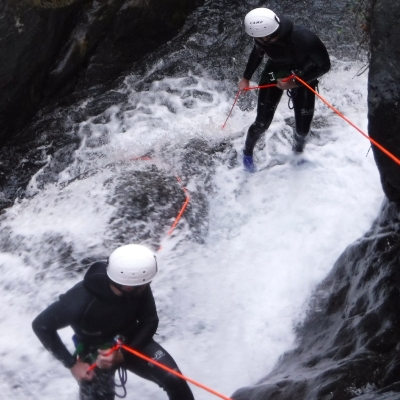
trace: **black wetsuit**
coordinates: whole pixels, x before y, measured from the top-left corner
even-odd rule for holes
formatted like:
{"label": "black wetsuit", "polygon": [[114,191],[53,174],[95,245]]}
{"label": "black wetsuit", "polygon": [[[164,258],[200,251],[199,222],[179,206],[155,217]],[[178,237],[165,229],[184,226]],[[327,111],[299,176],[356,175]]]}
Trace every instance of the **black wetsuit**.
{"label": "black wetsuit", "polygon": [[[313,88],[318,84],[317,79],[330,70],[330,60],[326,48],[316,34],[304,27],[295,25],[285,17],[280,17],[280,33],[276,41],[271,43],[265,42],[260,38],[256,38],[253,49],[250,55],[243,77],[250,80],[253,74],[260,64],[265,54],[269,58],[262,74],[260,84],[276,83],[277,79],[289,76],[293,71]],[[250,126],[245,143],[244,155],[251,156],[255,145],[261,135],[270,125],[277,106],[281,98],[283,91],[276,87],[259,89],[257,113],[256,121]],[[297,134],[304,138],[308,134],[314,113],[315,95],[300,83],[296,82],[298,87],[290,90],[294,109]]]}
{"label": "black wetsuit", "polygon": [[[173,369],[178,370],[176,363],[168,353],[157,343],[152,338],[156,331],[158,324],[158,317],[152,292],[149,284],[141,295],[130,295],[118,296],[110,289],[110,281],[106,275],[106,262],[97,262],[92,265],[87,272],[83,281],[78,283],[47,308],[33,321],[32,326],[34,331],[44,346],[69,369],[76,363],[76,359],[68,350],[59,337],[57,330],[70,326],[74,330],[76,341],[83,345],[85,355],[95,351],[102,345],[112,342],[116,335],[124,336],[126,345],[133,348]],[[170,400],[194,400],[193,396],[189,387],[185,381],[123,350],[124,360],[123,366],[132,372],[161,386],[167,393]],[[114,382],[113,377],[116,370],[96,369],[96,377],[91,381],[81,381],[80,386],[80,400],[114,400]]]}

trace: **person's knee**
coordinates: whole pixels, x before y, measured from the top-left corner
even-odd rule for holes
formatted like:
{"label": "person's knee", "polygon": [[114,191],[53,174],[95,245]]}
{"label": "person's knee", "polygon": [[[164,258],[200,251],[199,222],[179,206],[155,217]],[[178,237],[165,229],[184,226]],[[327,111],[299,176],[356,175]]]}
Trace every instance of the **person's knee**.
{"label": "person's knee", "polygon": [[180,385],[181,387],[182,382],[186,382],[181,378],[171,373],[167,373],[163,380],[163,384],[165,387],[170,389],[179,387]]}
{"label": "person's knee", "polygon": [[269,126],[268,121],[259,119],[256,119],[249,129],[249,134],[260,134],[264,132],[268,127]]}
{"label": "person's knee", "polygon": [[311,125],[313,118],[314,112],[314,108],[307,109],[303,107],[300,111],[300,115],[296,117],[296,132],[300,135],[304,137],[307,136],[310,130]]}

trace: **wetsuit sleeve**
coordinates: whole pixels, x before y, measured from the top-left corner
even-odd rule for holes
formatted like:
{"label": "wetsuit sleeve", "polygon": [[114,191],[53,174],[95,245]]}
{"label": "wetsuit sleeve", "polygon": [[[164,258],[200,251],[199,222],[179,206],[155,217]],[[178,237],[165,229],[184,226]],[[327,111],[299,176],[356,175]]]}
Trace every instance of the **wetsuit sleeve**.
{"label": "wetsuit sleeve", "polygon": [[130,341],[128,345],[134,348],[140,348],[144,346],[152,338],[155,333],[157,329],[159,320],[153,295],[150,286],[148,286],[142,296],[141,303],[138,312],[137,319],[138,323],[135,334],[134,338]]}
{"label": "wetsuit sleeve", "polygon": [[[305,68],[304,72],[300,72],[298,75],[299,77],[308,83],[313,81],[317,79],[329,71],[331,66],[330,61],[329,55],[325,46],[319,38],[315,34],[309,33],[304,39],[304,47],[308,48],[308,54],[310,61],[310,65]],[[301,83],[298,83],[298,86],[301,86]]]}
{"label": "wetsuit sleeve", "polygon": [[254,45],[254,46],[251,53],[250,54],[243,76],[245,79],[250,80],[252,76],[261,63],[265,53],[262,49],[255,44]]}
{"label": "wetsuit sleeve", "polygon": [[55,358],[62,362],[65,367],[70,368],[76,363],[76,359],[71,354],[61,340],[60,336],[58,335],[57,330],[70,326],[74,318],[71,314],[71,310],[69,310],[64,306],[60,300],[52,304],[37,316],[32,323],[33,330],[45,348],[52,353]]}

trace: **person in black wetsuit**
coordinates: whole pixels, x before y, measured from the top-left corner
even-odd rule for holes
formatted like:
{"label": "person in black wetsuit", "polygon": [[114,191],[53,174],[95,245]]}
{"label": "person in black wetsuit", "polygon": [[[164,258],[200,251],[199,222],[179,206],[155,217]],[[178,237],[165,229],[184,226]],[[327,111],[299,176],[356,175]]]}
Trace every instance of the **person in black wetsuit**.
{"label": "person in black wetsuit", "polygon": [[[115,351],[107,356],[107,349],[111,348],[114,338],[118,335],[124,336],[124,344],[163,364],[179,372],[178,366],[166,350],[153,340],[158,324],[156,306],[150,286],[150,282],[157,273],[157,263],[154,254],[144,246],[132,244],[118,247],[110,256],[108,262],[95,262],[88,270],[83,279],[37,316],[32,324],[33,330],[46,349],[50,351],[72,374],[79,383],[81,400],[113,400],[115,396],[114,373],[121,366],[137,375],[156,383],[166,391],[170,400],[194,400],[193,394],[185,381],[162,369],[123,350]],[[70,325],[74,332],[74,342],[77,347],[78,357],[70,353],[56,331]],[[88,370],[93,361],[98,365],[94,370]]]}
{"label": "person in black wetsuit", "polygon": [[318,83],[318,78],[330,70],[330,61],[328,53],[324,45],[317,35],[305,27],[295,25],[287,18],[283,16],[278,17],[274,12],[266,8],[258,8],[249,12],[245,18],[245,28],[247,33],[254,38],[254,46],[247,63],[243,77],[239,83],[239,89],[243,90],[249,86],[251,77],[260,64],[265,54],[268,58],[260,80],[259,85],[276,83],[278,87],[265,88],[259,90],[256,121],[249,127],[243,152],[243,161],[245,169],[250,172],[255,172],[255,166],[253,160],[253,150],[262,133],[266,131],[270,125],[276,109],[284,90],[288,90],[293,102],[295,117],[295,125],[293,151],[299,154],[303,151],[314,113],[315,94],[293,78],[285,83],[284,78],[291,76],[293,72],[315,90]]}

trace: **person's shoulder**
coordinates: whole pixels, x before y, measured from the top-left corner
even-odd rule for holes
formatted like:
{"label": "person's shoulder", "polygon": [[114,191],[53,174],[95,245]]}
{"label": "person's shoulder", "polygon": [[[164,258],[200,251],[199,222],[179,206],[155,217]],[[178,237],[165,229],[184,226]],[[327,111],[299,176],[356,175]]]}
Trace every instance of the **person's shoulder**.
{"label": "person's shoulder", "polygon": [[63,306],[70,307],[74,305],[80,305],[87,302],[90,302],[93,297],[92,293],[86,288],[83,281],[80,281],[67,291],[59,296],[60,301]]}
{"label": "person's shoulder", "polygon": [[293,30],[292,37],[292,43],[296,46],[300,48],[304,51],[316,52],[325,51],[325,46],[322,41],[316,33],[305,27],[300,25],[295,25]]}
{"label": "person's shoulder", "polygon": [[302,25],[293,25],[293,36],[303,39],[319,39],[317,34],[310,29]]}

